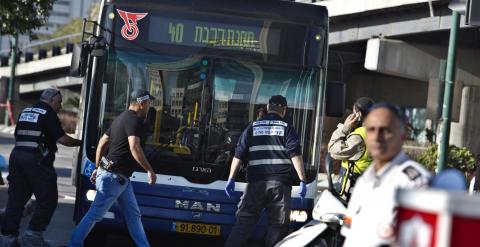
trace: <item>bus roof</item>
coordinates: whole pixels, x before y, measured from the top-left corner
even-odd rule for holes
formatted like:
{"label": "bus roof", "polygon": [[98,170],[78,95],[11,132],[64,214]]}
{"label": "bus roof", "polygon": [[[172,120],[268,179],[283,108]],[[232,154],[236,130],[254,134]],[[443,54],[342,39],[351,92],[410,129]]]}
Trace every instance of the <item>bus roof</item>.
{"label": "bus roof", "polygon": [[143,0],[112,0],[107,4],[113,4],[117,5],[151,9],[160,8],[169,8],[181,10],[229,15],[233,14],[237,15],[268,18],[286,21],[290,21],[294,23],[314,24],[328,27],[328,12],[326,7],[317,5],[276,0],[189,0],[158,0],[154,2]]}

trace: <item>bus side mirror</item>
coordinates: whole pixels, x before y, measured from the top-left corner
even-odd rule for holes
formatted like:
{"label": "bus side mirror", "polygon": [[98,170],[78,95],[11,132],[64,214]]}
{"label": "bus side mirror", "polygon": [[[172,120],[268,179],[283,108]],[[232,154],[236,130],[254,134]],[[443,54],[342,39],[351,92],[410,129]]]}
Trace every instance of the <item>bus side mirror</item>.
{"label": "bus side mirror", "polygon": [[344,82],[336,81],[327,81],[326,88],[326,98],[325,115],[329,117],[343,117],[344,113],[346,96],[346,85]]}
{"label": "bus side mirror", "polygon": [[82,43],[74,45],[72,53],[72,57],[70,69],[69,75],[75,77],[81,77],[85,76],[88,58],[89,48],[88,44],[86,42],[82,42]]}
{"label": "bus side mirror", "polygon": [[96,57],[100,57],[104,55],[106,50],[106,40],[105,38],[100,36],[101,37],[92,36],[89,41],[90,52],[91,56]]}

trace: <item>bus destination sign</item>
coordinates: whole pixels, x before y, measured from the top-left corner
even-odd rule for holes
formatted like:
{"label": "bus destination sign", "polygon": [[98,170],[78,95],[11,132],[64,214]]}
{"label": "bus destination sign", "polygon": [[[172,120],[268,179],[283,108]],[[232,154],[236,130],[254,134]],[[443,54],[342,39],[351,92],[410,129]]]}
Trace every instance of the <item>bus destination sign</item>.
{"label": "bus destination sign", "polygon": [[[261,26],[253,26],[230,24],[216,22],[200,21],[185,19],[169,18],[154,16],[150,18],[149,37],[149,41],[158,43],[174,45],[180,45],[198,47],[205,47],[221,49],[248,51],[267,54],[278,54],[279,30],[270,28],[262,24]],[[275,43],[269,42],[267,46],[267,39]]]}

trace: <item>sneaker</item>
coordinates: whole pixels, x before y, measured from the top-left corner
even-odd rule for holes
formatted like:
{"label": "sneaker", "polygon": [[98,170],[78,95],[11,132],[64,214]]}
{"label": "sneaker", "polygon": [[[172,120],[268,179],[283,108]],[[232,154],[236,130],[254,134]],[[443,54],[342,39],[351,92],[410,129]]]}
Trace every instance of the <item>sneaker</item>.
{"label": "sneaker", "polygon": [[13,235],[0,235],[0,247],[20,247],[17,236]]}
{"label": "sneaker", "polygon": [[20,240],[20,242],[22,247],[50,247],[50,245],[44,240],[43,235],[41,231],[35,231],[28,229],[27,229],[22,236]]}

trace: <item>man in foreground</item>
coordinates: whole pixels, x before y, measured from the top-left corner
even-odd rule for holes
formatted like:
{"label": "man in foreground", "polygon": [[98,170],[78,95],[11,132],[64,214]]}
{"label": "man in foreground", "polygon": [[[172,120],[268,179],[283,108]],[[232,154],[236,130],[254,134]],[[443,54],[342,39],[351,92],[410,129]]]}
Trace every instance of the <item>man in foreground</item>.
{"label": "man in foreground", "polygon": [[431,174],[423,166],[409,158],[401,149],[406,136],[405,117],[397,106],[387,103],[380,103],[373,106],[366,117],[364,124],[366,131],[366,145],[371,155],[373,162],[358,179],[348,206],[347,216],[351,218],[350,229],[343,227],[342,232],[346,237],[344,246],[376,246],[391,245],[394,240],[394,221],[396,213],[395,193],[397,189],[411,189],[423,187],[428,183]]}

